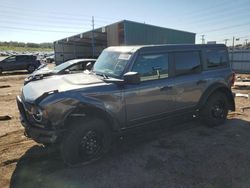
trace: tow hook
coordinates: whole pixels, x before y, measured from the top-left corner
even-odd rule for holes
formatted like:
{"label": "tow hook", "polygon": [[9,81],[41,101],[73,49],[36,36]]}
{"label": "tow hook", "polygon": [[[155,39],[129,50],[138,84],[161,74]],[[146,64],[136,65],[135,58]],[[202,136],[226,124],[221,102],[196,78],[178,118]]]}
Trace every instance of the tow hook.
{"label": "tow hook", "polygon": [[24,134],[24,136],[30,138],[30,137],[26,131],[25,129]]}

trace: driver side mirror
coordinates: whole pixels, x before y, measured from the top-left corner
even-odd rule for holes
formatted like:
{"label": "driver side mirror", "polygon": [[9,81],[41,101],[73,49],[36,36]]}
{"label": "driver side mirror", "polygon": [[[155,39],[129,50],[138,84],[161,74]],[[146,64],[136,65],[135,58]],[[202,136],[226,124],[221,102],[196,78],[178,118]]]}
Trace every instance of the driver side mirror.
{"label": "driver side mirror", "polygon": [[69,74],[70,72],[70,70],[69,69],[65,69],[64,72],[65,74]]}
{"label": "driver side mirror", "polygon": [[129,72],[125,73],[123,77],[124,77],[124,82],[127,84],[139,84],[140,82],[140,76],[138,72]]}
{"label": "driver side mirror", "polygon": [[93,63],[92,62],[88,62],[86,65],[86,69],[90,71],[93,67]]}

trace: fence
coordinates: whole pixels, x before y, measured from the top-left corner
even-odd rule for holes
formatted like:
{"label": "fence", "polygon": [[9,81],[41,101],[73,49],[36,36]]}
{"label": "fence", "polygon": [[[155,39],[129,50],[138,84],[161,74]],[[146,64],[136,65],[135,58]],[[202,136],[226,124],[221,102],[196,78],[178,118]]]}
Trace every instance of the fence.
{"label": "fence", "polygon": [[229,50],[229,55],[232,69],[237,73],[250,73],[250,50],[235,50],[234,52],[230,51]]}

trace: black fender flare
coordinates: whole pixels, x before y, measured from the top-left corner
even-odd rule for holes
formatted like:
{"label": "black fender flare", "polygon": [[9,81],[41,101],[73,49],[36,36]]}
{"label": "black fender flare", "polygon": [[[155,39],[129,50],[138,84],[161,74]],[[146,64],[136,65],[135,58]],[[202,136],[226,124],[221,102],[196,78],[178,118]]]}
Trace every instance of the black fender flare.
{"label": "black fender flare", "polygon": [[221,83],[218,83],[214,84],[208,87],[205,91],[201,97],[199,101],[198,106],[199,109],[203,107],[206,103],[207,99],[214,93],[217,92],[221,92],[225,94],[226,94],[227,97],[229,101],[229,110],[234,111],[235,111],[235,105],[234,96],[231,90],[225,85]]}
{"label": "black fender flare", "polygon": [[64,120],[64,124],[66,125],[69,120],[70,122],[73,118],[75,120],[83,118],[88,118],[97,117],[106,121],[108,125],[111,129],[113,131],[119,131],[120,125],[118,121],[118,120],[109,113],[106,111],[104,107],[95,106],[90,104],[84,103],[80,103],[77,107],[68,112]]}

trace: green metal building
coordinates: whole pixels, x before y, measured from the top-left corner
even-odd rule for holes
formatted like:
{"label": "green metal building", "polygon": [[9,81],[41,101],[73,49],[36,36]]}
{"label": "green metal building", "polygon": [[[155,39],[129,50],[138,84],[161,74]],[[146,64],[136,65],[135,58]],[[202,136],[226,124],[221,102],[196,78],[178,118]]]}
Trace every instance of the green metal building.
{"label": "green metal building", "polygon": [[111,46],[130,45],[138,45],[161,44],[195,44],[195,33],[166,28],[145,24],[124,20],[119,22],[89,31],[65,38],[54,42],[55,60],[57,64],[59,64],[69,59],[82,58],[98,57],[104,48]]}

